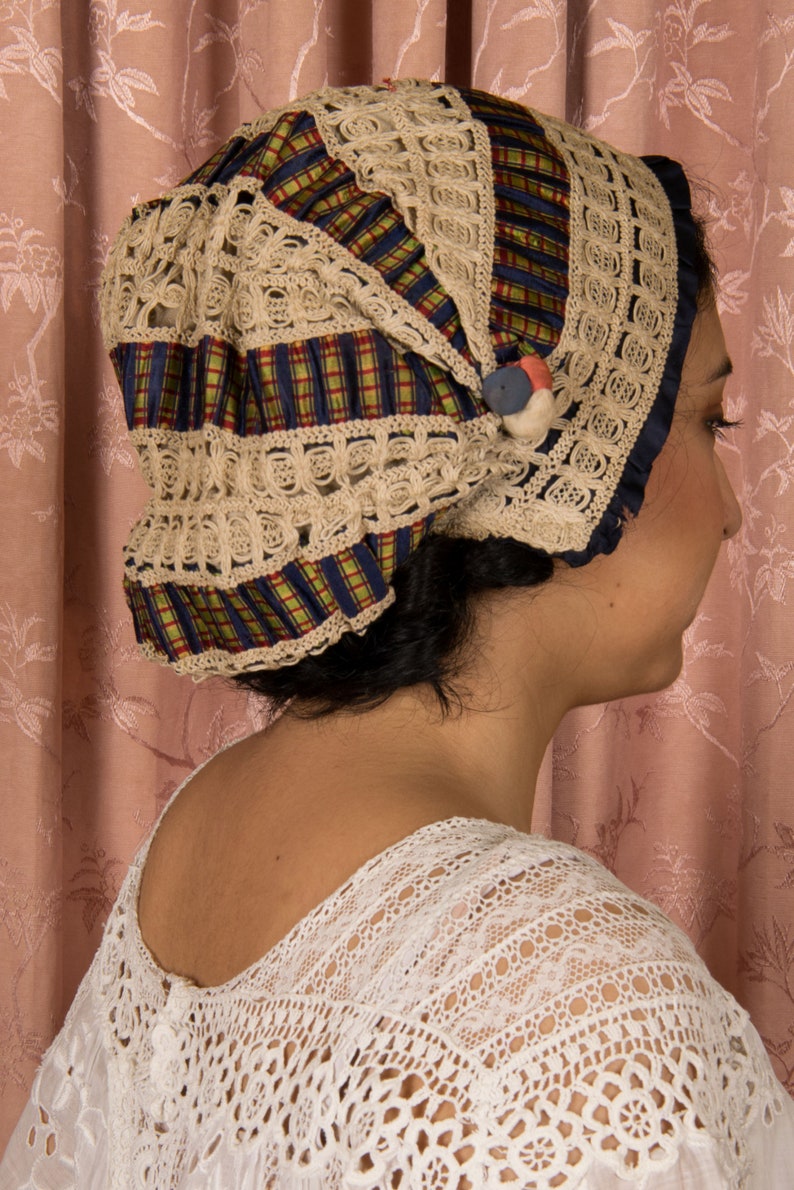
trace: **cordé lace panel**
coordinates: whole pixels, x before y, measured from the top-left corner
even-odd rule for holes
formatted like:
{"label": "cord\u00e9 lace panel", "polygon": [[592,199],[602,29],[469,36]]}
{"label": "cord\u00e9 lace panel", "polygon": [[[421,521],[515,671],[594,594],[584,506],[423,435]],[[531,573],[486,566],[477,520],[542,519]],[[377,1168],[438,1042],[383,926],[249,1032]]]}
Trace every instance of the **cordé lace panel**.
{"label": "cord\u00e9 lace panel", "polygon": [[[279,210],[261,194],[249,195],[250,180],[177,187],[167,205],[142,208],[127,221],[110,253],[100,298],[105,344],[164,341],[194,345],[205,335],[216,335],[239,350],[374,327],[399,352],[413,351],[479,395],[482,377],[496,366],[487,323],[494,233],[494,201],[488,136],[453,87],[401,79],[391,90],[364,87],[346,94],[330,88],[303,99],[299,107],[312,113],[329,152],[352,169],[361,190],[388,194],[408,226],[422,238],[431,265],[455,301],[475,368],[371,267],[353,257],[324,232]],[[672,336],[677,262],[672,216],[660,184],[648,166],[546,116],[531,112],[564,158],[572,189],[570,293],[562,339],[547,360],[554,378],[554,445],[509,437],[486,409],[473,426],[409,415],[381,428],[391,435],[412,431],[427,449],[398,468],[375,452],[367,476],[377,493],[377,531],[401,527],[405,488],[427,488],[440,532],[467,537],[510,536],[551,553],[583,549],[605,513],[658,390]],[[182,557],[198,560],[200,581],[237,583],[241,569],[271,574],[283,556],[304,557],[303,544],[326,540],[331,524],[342,542],[362,531],[356,488],[363,473],[347,471],[346,427],[332,426],[335,469],[327,473],[328,427],[299,427],[282,440],[260,439],[257,448],[307,475],[299,502],[260,492],[259,519],[241,533],[237,497],[250,481],[250,451],[241,436],[224,434],[225,491],[215,496],[211,510],[196,502],[191,477],[200,474],[213,450],[210,427],[192,434],[140,428],[133,437],[145,469],[175,473],[185,495],[170,505],[156,489],[130,553],[147,583],[179,579]],[[221,569],[196,538],[196,518],[234,572]],[[290,105],[237,130],[248,141],[268,129]],[[355,109],[357,94],[375,95],[365,114]],[[313,453],[321,454],[321,483],[314,476]],[[267,540],[272,533],[278,542],[274,561]]]}
{"label": "cord\u00e9 lace panel", "polygon": [[41,1069],[0,1171],[2,1188],[106,1190],[121,1187],[329,1190],[451,1190],[504,1185],[592,1190],[623,1185],[652,1190],[698,1186],[715,1190],[783,1190],[794,1160],[794,1105],[777,1082],[748,1015],[713,981],[688,940],[653,906],[625,888],[593,860],[570,847],[484,821],[457,818],[425,826],[364,865],[255,965],[223,985],[206,989],[159,969],[137,931],[136,898],[146,847],[131,868],[106,927],[100,950]]}

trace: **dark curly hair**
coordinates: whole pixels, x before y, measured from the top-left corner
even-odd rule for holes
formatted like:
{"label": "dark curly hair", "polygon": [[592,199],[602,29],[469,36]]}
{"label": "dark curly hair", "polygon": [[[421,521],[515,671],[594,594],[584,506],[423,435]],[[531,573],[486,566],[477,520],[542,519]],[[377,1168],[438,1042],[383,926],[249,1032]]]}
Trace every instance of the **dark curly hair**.
{"label": "dark curly hair", "polygon": [[[539,586],[550,579],[554,568],[552,557],[510,538],[490,538],[480,541],[429,534],[394,575],[395,602],[361,634],[349,632],[327,650],[275,671],[257,670],[237,675],[232,682],[268,699],[276,712],[290,704],[291,713],[313,719],[342,709],[363,711],[381,704],[401,688],[427,683],[435,694],[443,714],[463,705],[460,691],[454,688],[474,632],[476,596],[487,591]],[[716,288],[716,270],[709,251],[704,220],[696,216],[695,266],[700,308],[713,298]]]}
{"label": "dark curly hair", "polygon": [[321,653],[305,657],[296,664],[273,671],[259,670],[237,675],[232,681],[270,699],[275,711],[295,699],[294,711],[311,718],[342,709],[363,710],[381,704],[400,688],[426,683],[432,688],[444,714],[461,701],[453,683],[473,631],[475,596],[485,591],[540,585],[550,577],[554,566],[551,557],[514,540],[491,538],[481,541],[430,534],[395,573],[393,581],[395,602],[360,635],[350,631]]}

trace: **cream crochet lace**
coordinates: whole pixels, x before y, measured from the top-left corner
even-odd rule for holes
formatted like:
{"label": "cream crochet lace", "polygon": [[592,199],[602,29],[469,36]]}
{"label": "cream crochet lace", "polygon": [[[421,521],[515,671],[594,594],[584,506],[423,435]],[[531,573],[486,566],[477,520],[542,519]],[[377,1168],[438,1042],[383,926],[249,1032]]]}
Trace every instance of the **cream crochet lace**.
{"label": "cream crochet lace", "polygon": [[32,1190],[148,1186],[162,1190],[233,1187],[306,1190],[473,1190],[496,1185],[593,1190],[609,1187],[783,1190],[794,1159],[794,1107],[776,1081],[748,1015],[712,980],[685,937],[657,910],[574,849],[480,820],[454,819],[424,827],[368,863],[254,966],[220,987],[204,989],[159,970],[143,945],[136,924],[136,896],[145,850],[132,868],[108,923],[100,952],[42,1069],[3,1166]]}
{"label": "cream crochet lace", "polygon": [[[561,341],[548,359],[554,378],[556,442],[546,451],[542,442],[511,438],[491,413],[464,425],[457,415],[410,415],[246,437],[209,425],[191,432],[137,428],[133,436],[152,495],[127,547],[128,572],[144,585],[183,581],[226,589],[302,558],[318,559],[372,532],[384,532],[438,513],[437,530],[467,537],[511,536],[552,553],[585,549],[611,498],[656,396],[671,339],[677,291],[677,260],[672,216],[660,185],[648,167],[559,122],[532,112],[565,161],[571,184],[570,293]],[[169,204],[145,206],[125,225],[110,255],[102,289],[102,323],[106,343],[167,341],[194,346],[204,335],[217,336],[240,350],[375,327],[399,353],[415,352],[476,394],[495,364],[488,322],[495,218],[489,142],[485,126],[471,114],[456,90],[439,84],[400,81],[393,88],[327,89],[299,102],[313,116],[330,154],[350,167],[361,190],[385,192],[424,244],[430,265],[455,303],[468,340],[466,357],[389,286],[375,269],[356,259],[324,232],[279,210],[240,175],[228,185],[185,186],[174,191]],[[242,127],[238,134],[249,141],[272,127],[291,106]]]}

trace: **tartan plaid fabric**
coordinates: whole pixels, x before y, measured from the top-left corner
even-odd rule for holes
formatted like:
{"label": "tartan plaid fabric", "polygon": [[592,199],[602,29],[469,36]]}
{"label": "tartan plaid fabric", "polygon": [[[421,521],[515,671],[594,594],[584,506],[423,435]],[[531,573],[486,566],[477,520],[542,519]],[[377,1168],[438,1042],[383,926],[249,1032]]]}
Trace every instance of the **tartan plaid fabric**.
{"label": "tartan plaid fabric", "polygon": [[227,654],[241,654],[251,650],[271,648],[280,642],[308,637],[336,613],[350,619],[387,598],[390,578],[430,529],[432,518],[408,527],[383,534],[368,535],[368,539],[316,562],[294,562],[275,574],[244,582],[228,590],[174,582],[142,587],[134,574],[125,574],[125,592],[133,614],[139,644],[174,663],[212,650]]}
{"label": "tartan plaid fabric", "polygon": [[481,411],[471,393],[447,372],[413,352],[398,353],[378,331],[366,330],[241,351],[222,340],[206,335],[194,348],[169,342],[119,344],[110,352],[124,397],[128,429],[153,428],[188,432],[209,424],[244,436],[402,414],[444,414],[457,421],[470,420]]}
{"label": "tartan plaid fabric", "polygon": [[491,331],[500,363],[533,352],[546,357],[557,344],[563,327],[567,294],[569,206],[569,186],[563,158],[526,110],[511,102],[477,91],[460,89],[473,115],[485,124],[490,138],[496,211],[496,229],[491,298]]}

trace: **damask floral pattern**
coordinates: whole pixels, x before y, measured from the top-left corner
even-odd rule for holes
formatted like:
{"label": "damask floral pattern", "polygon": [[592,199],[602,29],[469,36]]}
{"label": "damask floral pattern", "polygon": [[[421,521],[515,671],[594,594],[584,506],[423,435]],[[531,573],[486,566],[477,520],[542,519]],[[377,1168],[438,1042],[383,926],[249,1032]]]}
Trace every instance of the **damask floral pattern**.
{"label": "damask floral pattern", "polygon": [[703,609],[689,632],[686,668],[676,685],[659,696],[580,711],[560,731],[536,801],[536,825],[594,855],[685,927],[718,978],[749,1008],[785,1084],[794,1093],[794,823],[790,783],[794,674],[790,604],[794,574],[794,305],[794,181],[790,163],[794,22],[785,0],[730,9],[713,0],[630,6],[607,0],[569,6],[565,0],[406,0],[402,3],[311,0],[0,0],[0,319],[0,483],[4,496],[4,562],[0,595],[0,738],[4,765],[0,876],[0,1144],[15,1121],[41,1053],[59,1024],[90,958],[130,857],[168,796],[189,771],[223,744],[264,724],[267,712],[213,682],[199,687],[138,659],[120,587],[120,549],[146,492],[133,464],[112,374],[98,333],[96,288],[109,243],[132,202],[156,194],[197,165],[240,121],[318,86],[412,75],[467,81],[572,120],[632,152],[667,152],[688,163],[709,218],[722,274],[720,304],[735,371],[728,388],[729,413],[745,423],[721,449],[743,500],[744,528],[723,554]]}

